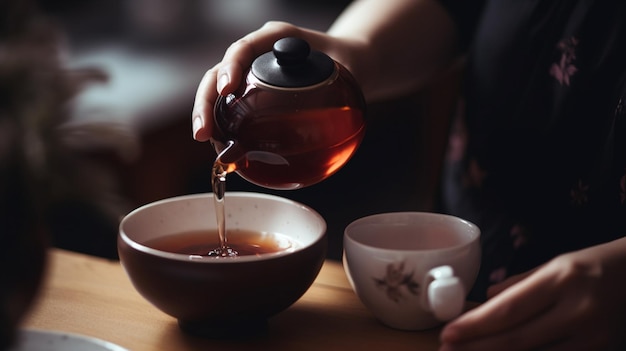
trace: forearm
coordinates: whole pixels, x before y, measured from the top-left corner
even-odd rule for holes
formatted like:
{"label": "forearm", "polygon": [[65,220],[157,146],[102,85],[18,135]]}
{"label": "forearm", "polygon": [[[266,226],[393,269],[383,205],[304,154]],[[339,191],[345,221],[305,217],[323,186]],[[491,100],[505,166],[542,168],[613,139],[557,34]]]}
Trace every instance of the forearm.
{"label": "forearm", "polygon": [[353,72],[360,83],[368,100],[376,100],[409,93],[421,87],[435,74],[450,64],[456,43],[454,24],[443,7],[435,0],[358,0],[351,4],[329,29],[328,34],[341,39],[345,45],[326,49]]}

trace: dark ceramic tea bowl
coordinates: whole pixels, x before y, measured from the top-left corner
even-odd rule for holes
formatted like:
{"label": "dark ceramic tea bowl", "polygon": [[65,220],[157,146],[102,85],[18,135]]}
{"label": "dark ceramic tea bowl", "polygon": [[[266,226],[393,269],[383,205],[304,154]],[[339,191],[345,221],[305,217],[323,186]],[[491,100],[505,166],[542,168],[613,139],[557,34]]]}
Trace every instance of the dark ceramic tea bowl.
{"label": "dark ceramic tea bowl", "polygon": [[240,336],[263,329],[268,318],[288,308],[306,292],[320,271],[326,252],[326,223],[320,215],[309,207],[281,197],[255,193],[233,192],[225,194],[225,208],[228,243],[235,245],[242,241],[253,247],[256,239],[237,237],[255,232],[260,246],[273,245],[275,252],[215,258],[186,253],[179,246],[191,237],[201,238],[198,231],[206,231],[207,248],[199,250],[204,252],[218,246],[216,216],[212,193],[176,197],[155,202],[136,209],[124,217],[120,224],[118,246],[121,263],[137,291],[146,299],[163,312],[177,319],[183,330],[214,337]]}

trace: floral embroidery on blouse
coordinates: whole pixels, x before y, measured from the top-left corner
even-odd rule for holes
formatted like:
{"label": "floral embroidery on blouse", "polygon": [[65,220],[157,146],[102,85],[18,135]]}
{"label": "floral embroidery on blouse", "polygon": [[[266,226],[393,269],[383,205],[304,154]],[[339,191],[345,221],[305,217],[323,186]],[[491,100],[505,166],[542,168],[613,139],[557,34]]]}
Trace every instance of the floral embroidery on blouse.
{"label": "floral embroidery on blouse", "polygon": [[511,228],[510,235],[512,239],[513,246],[516,250],[524,246],[528,243],[528,232],[525,228],[518,224],[516,224]]}
{"label": "floral embroidery on blouse", "polygon": [[466,184],[470,187],[474,187],[478,188],[482,186],[487,175],[487,171],[486,171],[481,167],[476,159],[471,159],[468,168],[467,173]]}
{"label": "floral embroidery on blouse", "polygon": [[501,282],[505,280],[507,276],[507,270],[504,266],[499,268],[492,271],[489,277],[489,281],[492,283],[497,283]]}
{"label": "floral embroidery on blouse", "polygon": [[577,183],[570,191],[571,204],[578,206],[582,206],[588,202],[588,197],[589,185],[585,184],[580,178]]}
{"label": "floral embroidery on blouse", "polygon": [[557,44],[557,48],[561,51],[561,56],[559,62],[551,65],[549,73],[562,85],[570,86],[570,78],[576,73],[578,69],[573,63],[576,57],[576,47],[579,41],[574,36],[561,41]]}

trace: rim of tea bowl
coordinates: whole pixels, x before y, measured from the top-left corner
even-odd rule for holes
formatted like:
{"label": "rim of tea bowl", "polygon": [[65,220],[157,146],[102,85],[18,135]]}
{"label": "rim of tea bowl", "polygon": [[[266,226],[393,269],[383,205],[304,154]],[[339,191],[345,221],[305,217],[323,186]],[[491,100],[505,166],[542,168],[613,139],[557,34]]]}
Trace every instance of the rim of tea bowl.
{"label": "rim of tea bowl", "polygon": [[[159,250],[146,245],[146,241],[172,234],[198,230],[216,230],[216,219],[212,193],[178,196],[149,203],[130,212],[119,222],[118,249],[121,263],[134,287],[144,298],[163,312],[177,319],[182,330],[210,337],[243,337],[264,332],[267,319],[286,309],[302,297],[316,278],[326,257],[327,246],[326,223],[322,216],[310,207],[289,199],[273,195],[249,192],[227,192],[225,198],[227,228],[237,228],[285,235],[297,243],[297,247],[277,252],[227,258],[190,259],[190,255]],[[224,310],[219,321],[215,319],[218,310]]]}

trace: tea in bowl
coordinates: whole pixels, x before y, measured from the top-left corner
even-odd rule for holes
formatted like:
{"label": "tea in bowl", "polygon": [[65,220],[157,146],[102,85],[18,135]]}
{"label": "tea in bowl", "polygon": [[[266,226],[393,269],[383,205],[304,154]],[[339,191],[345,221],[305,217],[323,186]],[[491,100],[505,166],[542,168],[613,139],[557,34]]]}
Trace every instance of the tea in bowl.
{"label": "tea in bowl", "polygon": [[344,269],[354,290],[365,306],[384,324],[395,329],[408,330],[422,330],[431,328],[458,316],[463,310],[467,293],[474,283],[479,270],[481,254],[479,228],[473,224],[460,218],[442,214],[421,212],[398,212],[378,214],[358,219],[346,226],[344,237]]}
{"label": "tea in bowl", "polygon": [[278,196],[241,192],[228,192],[225,201],[225,213],[229,246],[240,253],[235,257],[210,257],[206,254],[219,245],[213,193],[175,197],[148,204],[128,213],[119,224],[118,249],[121,262],[134,287],[146,299],[163,312],[177,319],[182,330],[211,337],[236,337],[258,332],[265,328],[267,319],[289,307],[305,293],[319,273],[326,254],[326,222],[316,211],[304,205]]}

